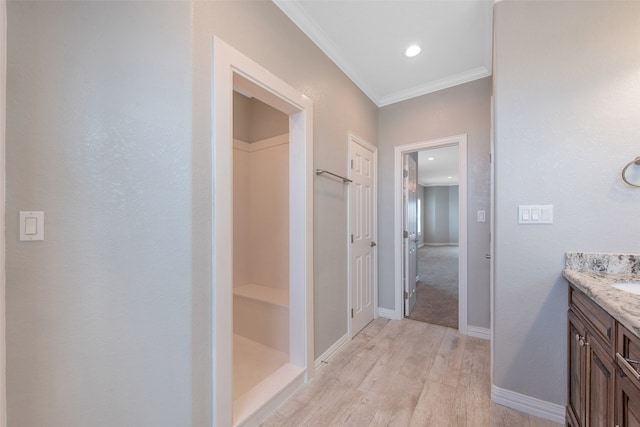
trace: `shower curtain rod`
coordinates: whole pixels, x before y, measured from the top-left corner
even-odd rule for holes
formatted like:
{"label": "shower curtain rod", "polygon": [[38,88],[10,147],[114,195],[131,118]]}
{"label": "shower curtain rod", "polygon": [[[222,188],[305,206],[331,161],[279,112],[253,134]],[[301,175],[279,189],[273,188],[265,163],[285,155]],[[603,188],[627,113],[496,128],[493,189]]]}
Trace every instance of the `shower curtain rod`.
{"label": "shower curtain rod", "polygon": [[326,174],[333,176],[342,180],[344,184],[345,183],[350,183],[353,181],[349,179],[331,172],[326,170],[320,169],[316,169],[315,171],[316,175],[321,176],[319,175]]}

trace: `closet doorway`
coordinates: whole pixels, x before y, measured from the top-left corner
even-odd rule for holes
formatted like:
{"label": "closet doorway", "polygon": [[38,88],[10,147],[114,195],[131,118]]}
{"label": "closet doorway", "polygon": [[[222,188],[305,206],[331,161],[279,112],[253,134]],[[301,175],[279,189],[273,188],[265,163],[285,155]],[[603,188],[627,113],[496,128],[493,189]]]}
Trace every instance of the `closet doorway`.
{"label": "closet doorway", "polygon": [[[399,318],[408,317],[419,308],[420,297],[443,298],[448,293],[446,288],[457,286],[457,300],[442,300],[442,307],[436,303],[434,307],[445,309],[447,316],[456,316],[455,320],[444,326],[457,326],[461,333],[467,334],[467,265],[466,152],[466,134],[441,139],[398,146],[394,149],[395,238],[395,256],[396,310]],[[449,156],[455,153],[458,186],[451,185],[456,178],[452,171],[432,182],[433,188],[428,185],[419,185],[420,165]],[[436,283],[437,287],[429,288],[420,283],[426,280],[430,281],[446,279],[447,283]],[[449,268],[442,269],[447,263]]]}
{"label": "closet doorway", "polygon": [[212,391],[214,424],[222,426],[256,425],[292,394],[303,383],[311,378],[314,372],[313,354],[312,187],[312,104],[310,100],[254,62],[214,36],[213,46],[212,151],[213,228],[212,321]]}

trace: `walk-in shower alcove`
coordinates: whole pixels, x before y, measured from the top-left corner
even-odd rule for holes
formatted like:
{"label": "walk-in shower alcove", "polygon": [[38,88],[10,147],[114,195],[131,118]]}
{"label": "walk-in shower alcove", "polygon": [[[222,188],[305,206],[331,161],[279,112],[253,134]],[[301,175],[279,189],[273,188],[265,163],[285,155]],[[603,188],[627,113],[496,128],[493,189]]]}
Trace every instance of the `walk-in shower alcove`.
{"label": "walk-in shower alcove", "polygon": [[290,269],[289,232],[289,117],[256,99],[234,92],[233,195],[233,388],[234,425],[241,424],[284,383],[303,372],[303,368],[290,363],[290,348],[289,273]]}
{"label": "walk-in shower alcove", "polygon": [[218,38],[214,36],[212,67],[212,152],[213,242],[211,383],[213,424],[222,427],[257,425],[314,375],[313,326],[313,150],[312,145],[313,117],[311,100]]}

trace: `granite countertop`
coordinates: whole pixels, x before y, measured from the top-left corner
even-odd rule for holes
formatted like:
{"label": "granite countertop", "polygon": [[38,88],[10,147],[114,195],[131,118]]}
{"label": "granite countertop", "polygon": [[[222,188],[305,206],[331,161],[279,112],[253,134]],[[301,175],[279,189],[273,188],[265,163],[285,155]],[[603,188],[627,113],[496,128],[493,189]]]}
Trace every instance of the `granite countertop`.
{"label": "granite countertop", "polygon": [[640,337],[640,295],[635,294],[617,289],[610,285],[616,282],[640,282],[640,254],[607,254],[599,253],[567,252],[566,257],[566,263],[563,276],[599,305],[620,323]]}

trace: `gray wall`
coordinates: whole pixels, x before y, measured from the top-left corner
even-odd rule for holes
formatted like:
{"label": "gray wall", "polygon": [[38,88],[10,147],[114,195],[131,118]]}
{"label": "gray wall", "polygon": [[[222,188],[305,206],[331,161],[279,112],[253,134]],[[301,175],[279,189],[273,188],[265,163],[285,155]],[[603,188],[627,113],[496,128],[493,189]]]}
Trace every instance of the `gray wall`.
{"label": "gray wall", "polygon": [[448,186],[448,193],[449,207],[448,211],[449,217],[449,243],[459,243],[459,221],[457,220],[459,216],[459,186]]}
{"label": "gray wall", "polygon": [[255,98],[249,98],[235,92],[233,94],[233,114],[234,118],[233,129],[234,138],[250,143],[289,133],[289,120],[287,115],[264,103]]}
{"label": "gray wall", "polygon": [[458,244],[458,186],[429,186],[424,188],[425,206],[425,244]]}
{"label": "gray wall", "polygon": [[[7,161],[7,290],[7,372],[8,426],[174,426],[191,424],[191,146],[191,87],[190,4],[178,2],[12,2],[8,2]],[[45,240],[41,242],[18,242],[18,213],[21,209],[45,211]]]}
{"label": "gray wall", "polygon": [[[373,144],[377,144],[377,108],[273,3],[264,1],[194,2],[193,20],[194,112],[194,209],[194,225],[202,235],[194,245],[200,249],[194,256],[194,270],[198,275],[194,280],[194,400],[194,421],[209,420],[211,408],[207,373],[210,369],[211,308],[204,302],[210,301],[211,262],[210,243],[204,236],[210,235],[211,200],[210,149],[210,73],[212,36],[216,35],[312,99],[314,115],[314,167],[327,169],[340,174],[347,173],[347,132],[352,131]],[[319,356],[347,332],[347,187],[335,180],[314,176],[314,254],[315,356]]]}
{"label": "gray wall", "polygon": [[[619,175],[623,166],[639,154],[640,140],[640,78],[640,45],[638,41],[639,2],[610,2],[534,1],[497,3],[495,18],[495,51],[496,237],[495,328],[494,382],[496,386],[561,405],[566,402],[566,330],[567,286],[561,275],[565,251],[640,252],[638,217],[640,210],[640,191],[623,185]],[[554,224],[546,226],[517,225],[518,204],[554,204]]]}
{"label": "gray wall", "polygon": [[[314,166],[346,174],[348,131],[353,131],[375,145],[377,141],[377,107],[310,41],[270,2],[9,2],[7,172],[7,354],[9,426],[162,426],[211,425],[211,216],[210,81],[211,39],[214,33],[314,100]],[[347,332],[347,221],[346,186],[318,176],[314,184],[315,351],[318,356]],[[45,242],[18,243],[18,210],[45,210]]]}
{"label": "gray wall", "polygon": [[393,309],[395,303],[394,286],[393,221],[393,151],[395,146],[418,142],[466,133],[468,137],[468,256],[468,321],[470,325],[488,328],[490,323],[489,284],[489,265],[484,256],[489,248],[489,223],[476,223],[475,210],[484,209],[489,215],[489,155],[491,78],[486,78],[381,108],[379,114],[379,203],[378,210],[379,232],[379,301],[381,307]]}

